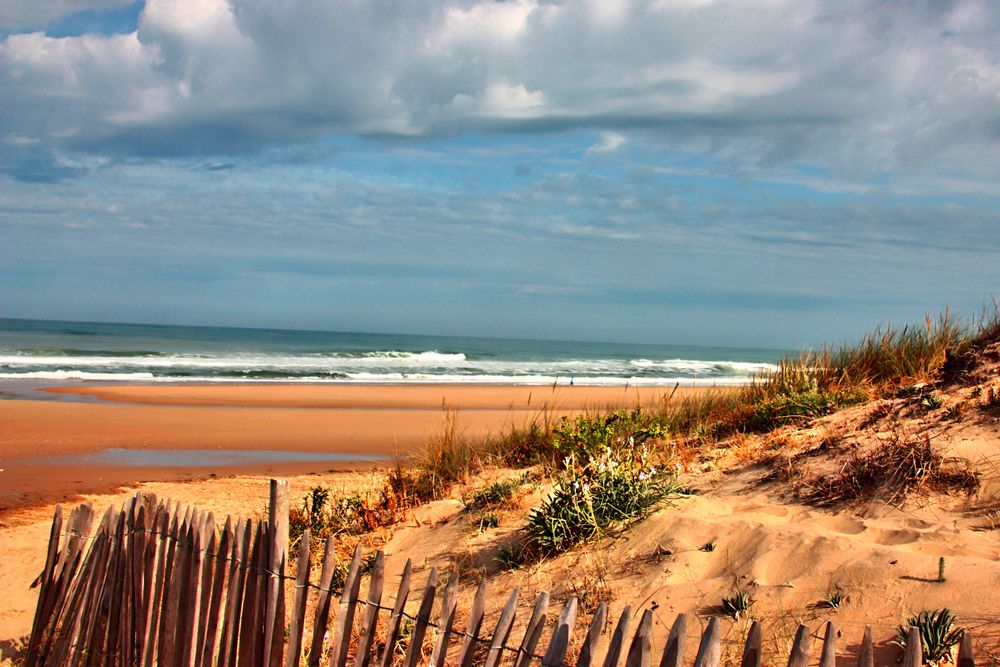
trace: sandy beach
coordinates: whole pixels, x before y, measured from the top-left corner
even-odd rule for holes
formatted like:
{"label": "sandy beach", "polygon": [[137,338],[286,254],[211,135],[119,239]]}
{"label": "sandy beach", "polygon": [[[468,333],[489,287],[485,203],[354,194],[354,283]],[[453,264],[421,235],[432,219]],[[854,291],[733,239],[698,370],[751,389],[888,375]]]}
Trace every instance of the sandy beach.
{"label": "sandy beach", "polygon": [[[458,411],[458,428],[471,436],[497,431],[511,424],[521,424],[548,411],[551,417],[588,410],[653,405],[675,390],[671,387],[662,388],[417,385],[297,385],[74,386],[49,389],[68,398],[84,395],[102,402],[8,400],[0,402],[0,514],[14,508],[72,499],[76,494],[106,490],[137,482],[198,479],[220,474],[296,474],[349,468],[359,465],[341,461],[290,461],[278,452],[319,452],[346,455],[391,457],[417,448],[442,426],[444,406]],[[109,465],[87,457],[111,448],[125,450],[176,450],[177,463],[147,465],[140,456],[124,465]],[[272,451],[265,461],[205,464],[182,454],[187,450]],[[677,388],[675,399],[701,388]]]}

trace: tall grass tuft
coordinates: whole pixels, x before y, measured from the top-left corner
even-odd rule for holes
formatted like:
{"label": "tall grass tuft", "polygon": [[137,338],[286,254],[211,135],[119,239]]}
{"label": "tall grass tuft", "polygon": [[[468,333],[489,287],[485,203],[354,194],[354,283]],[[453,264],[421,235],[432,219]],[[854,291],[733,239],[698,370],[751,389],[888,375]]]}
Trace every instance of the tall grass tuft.
{"label": "tall grass tuft", "polygon": [[410,459],[411,471],[418,493],[434,498],[440,497],[448,492],[453,484],[460,482],[467,482],[470,476],[482,469],[482,460],[477,447],[471,440],[463,436],[458,426],[458,411],[445,406],[442,426],[439,432],[430,437],[425,447]]}
{"label": "tall grass tuft", "polygon": [[879,388],[893,388],[916,382],[935,382],[950,350],[954,352],[967,345],[973,336],[969,328],[956,323],[946,309],[936,320],[926,315],[924,326],[905,326],[901,329],[895,329],[891,326],[881,327],[868,334],[856,345],[842,348],[831,356],[841,384],[864,385]]}
{"label": "tall grass tuft", "polygon": [[929,437],[917,438],[894,432],[875,448],[864,454],[853,453],[843,464],[838,472],[806,482],[805,498],[819,506],[831,506],[880,498],[891,504],[899,502],[911,493],[932,490],[960,490],[971,492],[979,487],[979,478],[970,470],[944,458],[932,445]]}

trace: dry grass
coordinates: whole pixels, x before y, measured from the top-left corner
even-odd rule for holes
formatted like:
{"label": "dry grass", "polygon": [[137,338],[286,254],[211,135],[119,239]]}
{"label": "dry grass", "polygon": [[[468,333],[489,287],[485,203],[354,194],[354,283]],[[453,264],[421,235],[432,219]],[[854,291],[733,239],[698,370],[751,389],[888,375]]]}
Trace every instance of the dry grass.
{"label": "dry grass", "polygon": [[918,438],[894,432],[874,448],[865,453],[853,452],[837,473],[817,477],[805,482],[804,499],[820,506],[833,506],[877,499],[896,505],[911,493],[934,491],[975,491],[979,485],[979,478],[960,460],[946,458],[936,450],[928,436]]}
{"label": "dry grass", "polygon": [[409,484],[414,494],[428,500],[441,497],[449,492],[453,484],[460,482],[466,483],[472,475],[482,470],[483,464],[479,446],[463,435],[458,425],[458,414],[456,410],[443,406],[443,419],[440,431],[429,439],[424,449],[410,459]]}

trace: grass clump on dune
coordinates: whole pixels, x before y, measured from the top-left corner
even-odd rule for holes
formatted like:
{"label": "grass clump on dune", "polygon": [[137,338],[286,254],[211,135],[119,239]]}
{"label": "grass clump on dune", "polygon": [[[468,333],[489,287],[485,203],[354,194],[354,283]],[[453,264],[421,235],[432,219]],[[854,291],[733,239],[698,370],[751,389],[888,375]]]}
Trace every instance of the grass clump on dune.
{"label": "grass clump on dune", "polygon": [[565,461],[563,470],[556,476],[554,489],[546,500],[528,516],[527,532],[532,545],[544,554],[558,553],[586,540],[627,524],[646,515],[655,505],[677,489],[675,478],[656,469],[650,462],[650,451],[644,446],[608,448],[593,458],[571,454]]}
{"label": "grass clump on dune", "polygon": [[953,650],[960,642],[965,629],[955,626],[956,616],[947,608],[932,610],[925,610],[907,619],[906,625],[897,626],[896,637],[893,643],[905,650],[909,637],[909,627],[917,628],[921,643],[921,651],[923,659],[926,664],[940,664],[951,663]]}
{"label": "grass clump on dune", "polygon": [[458,428],[457,411],[445,408],[441,431],[432,436],[424,448],[409,460],[409,468],[399,475],[401,484],[409,489],[410,493],[427,500],[437,499],[448,493],[454,484],[460,482],[467,482],[470,476],[480,471],[483,466],[480,447],[462,434]]}
{"label": "grass clump on dune", "polygon": [[909,493],[933,490],[942,491],[956,490],[973,491],[978,488],[980,482],[976,475],[958,462],[946,459],[932,446],[929,436],[919,439],[895,433],[871,450],[863,454],[853,453],[838,472],[815,479],[807,483],[806,499],[820,506],[832,506],[879,498],[891,504],[901,502]]}

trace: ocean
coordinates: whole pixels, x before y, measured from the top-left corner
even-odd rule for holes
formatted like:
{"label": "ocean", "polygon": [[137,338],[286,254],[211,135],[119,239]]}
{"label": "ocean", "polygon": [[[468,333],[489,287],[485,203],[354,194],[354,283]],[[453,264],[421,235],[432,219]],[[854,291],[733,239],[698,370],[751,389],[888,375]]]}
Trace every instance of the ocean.
{"label": "ocean", "polygon": [[446,383],[551,385],[556,384],[601,385],[728,385],[745,383],[755,375],[772,367],[787,351],[738,348],[459,337],[163,325],[0,319],[0,380],[18,380],[66,382],[91,381],[139,383],[160,382]]}

